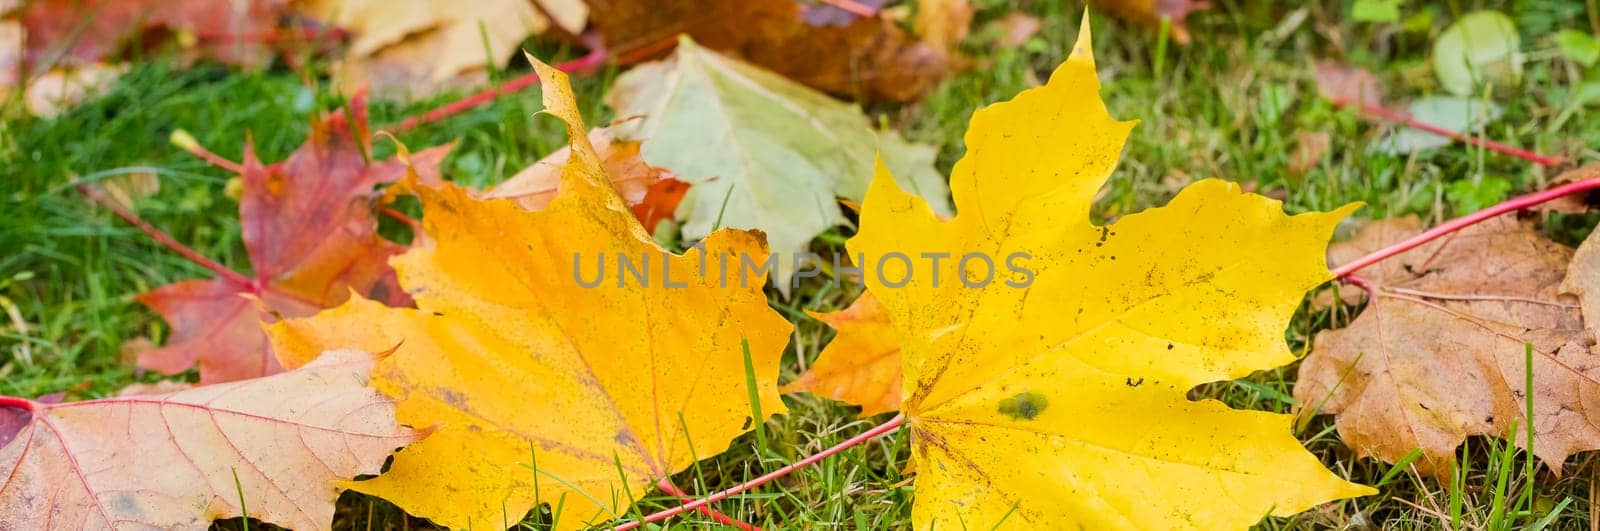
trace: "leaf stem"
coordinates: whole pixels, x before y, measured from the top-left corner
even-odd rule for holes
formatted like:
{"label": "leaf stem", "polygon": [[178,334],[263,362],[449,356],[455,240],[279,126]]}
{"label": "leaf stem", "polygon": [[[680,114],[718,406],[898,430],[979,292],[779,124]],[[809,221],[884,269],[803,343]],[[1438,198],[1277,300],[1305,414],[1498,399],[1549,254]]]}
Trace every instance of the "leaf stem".
{"label": "leaf stem", "polygon": [[[1406,113],[1370,104],[1363,104],[1358,114],[1371,118],[1396,122],[1411,128],[1470,144],[1501,153],[1544,166],[1555,166],[1566,162],[1563,157],[1544,155],[1466,134],[1457,132],[1429,123],[1420,121]],[[1343,107],[1347,102],[1334,102]]]}
{"label": "leaf stem", "polygon": [[809,466],[826,458],[879,436],[895,431],[903,425],[904,415],[897,415],[888,421],[869,430],[813,455],[723,491],[712,494],[704,498],[669,509],[650,514],[639,520],[625,523],[616,527],[614,531],[625,531],[638,528],[646,523],[658,521],[717,502],[782,477],[796,470]]}
{"label": "leaf stem", "polygon": [[188,132],[180,129],[172,133],[170,141],[173,145],[211,164],[233,173],[242,175],[245,171],[244,165],[226,158],[207,149],[203,146]]}
{"label": "leaf stem", "polygon": [[[761,528],[745,522],[737,520],[707,506],[700,506],[697,511],[726,526],[733,526],[745,531],[761,531]],[[661,490],[679,498],[682,502],[692,502],[693,498],[673,484],[670,479],[661,479],[656,486]]]}
{"label": "leaf stem", "polygon": [[1358,270],[1488,219],[1507,213],[1531,207],[1571,194],[1600,188],[1600,176],[1594,176],[1549,189],[1513,198],[1479,211],[1453,219],[1398,243],[1391,245],[1333,269],[1332,273],[1339,278],[1346,278]]}
{"label": "leaf stem", "polygon": [[243,287],[252,292],[260,292],[263,285],[203,255],[178,241],[170,235],[152,225],[118,203],[108,198],[98,189],[86,183],[79,183],[75,187],[87,197],[111,211],[124,220],[138,228],[160,244],[192,262],[211,271],[220,277]]}

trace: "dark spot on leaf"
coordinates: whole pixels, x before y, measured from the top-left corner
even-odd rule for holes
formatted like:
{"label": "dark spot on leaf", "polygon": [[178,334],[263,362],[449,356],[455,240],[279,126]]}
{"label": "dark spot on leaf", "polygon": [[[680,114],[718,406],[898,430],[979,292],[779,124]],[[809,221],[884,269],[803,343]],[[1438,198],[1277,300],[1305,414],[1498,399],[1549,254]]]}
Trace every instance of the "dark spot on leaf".
{"label": "dark spot on leaf", "polygon": [[743,425],[740,430],[746,430],[750,429],[753,425],[753,419],[747,416],[744,421]]}
{"label": "dark spot on leaf", "polygon": [[1025,391],[1012,397],[1001,400],[998,407],[1000,413],[1017,420],[1033,420],[1048,407],[1048,399],[1042,394],[1029,391]]}
{"label": "dark spot on leaf", "polygon": [[1173,350],[1174,348],[1174,344],[1170,343],[1168,343],[1166,348],[1169,350]]}
{"label": "dark spot on leaf", "polygon": [[1127,386],[1132,387],[1137,387],[1143,384],[1145,380],[1143,377],[1139,378],[1136,380],[1131,377],[1128,377],[1125,382]]}

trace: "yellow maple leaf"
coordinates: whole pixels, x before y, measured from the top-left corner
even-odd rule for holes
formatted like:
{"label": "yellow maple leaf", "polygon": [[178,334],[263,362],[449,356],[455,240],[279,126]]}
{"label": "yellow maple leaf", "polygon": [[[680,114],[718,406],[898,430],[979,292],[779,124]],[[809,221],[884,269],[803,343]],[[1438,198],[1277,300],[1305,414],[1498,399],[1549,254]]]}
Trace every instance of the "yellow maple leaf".
{"label": "yellow maple leaf", "polygon": [[901,364],[899,339],[882,307],[871,293],[863,293],[847,309],[829,313],[807,312],[812,316],[837,329],[838,333],[819,355],[816,361],[806,373],[779,390],[784,393],[807,392],[862,407],[861,416],[869,416],[898,409],[900,404]]}
{"label": "yellow maple leaf", "polygon": [[[411,426],[439,426],[429,438],[407,447],[383,476],[348,486],[392,501],[405,510],[455,528],[499,527],[518,521],[539,501],[558,507],[557,528],[571,529],[616,517],[660,479],[724,450],[752,421],[741,340],[748,340],[761,411],[767,415],[785,411],[776,391],[776,373],[791,326],[766,304],[762,277],[724,287],[716,271],[699,271],[700,251],[673,256],[654,243],[616,195],[584,130],[565,75],[539,62],[546,112],[566,121],[572,154],[562,172],[560,194],[542,211],[530,212],[508,200],[481,200],[454,186],[416,189],[424,208],[425,243],[392,261],[403,286],[414,296],[418,309],[389,308],[355,297],[344,305],[309,318],[281,321],[268,331],[283,364],[293,367],[329,348],[398,349],[374,370],[372,385],[399,400],[397,418]],[[650,287],[617,273],[595,287],[581,288],[573,270],[575,256],[587,262],[601,255],[649,256]],[[706,257],[748,255],[760,260],[767,252],[758,234],[722,229],[704,240]]]}
{"label": "yellow maple leaf", "polygon": [[[1323,257],[1332,229],[1356,204],[1330,212],[1285,216],[1278,201],[1242,192],[1235,184],[1210,179],[1190,185],[1169,203],[1100,227],[1089,222],[1091,201],[1114,166],[1133,122],[1115,122],[1100,101],[1086,17],[1075,50],[1047,84],[975,113],[966,136],[967,154],[955,166],[951,186],[959,214],[940,221],[921,199],[900,189],[882,167],[863,204],[859,233],[846,244],[852,256],[865,255],[867,285],[886,310],[903,346],[903,403],[917,470],[914,527],[1038,529],[1242,529],[1268,514],[1288,515],[1326,501],[1376,492],[1334,476],[1291,435],[1289,415],[1231,409],[1216,400],[1190,401],[1185,394],[1201,383],[1237,378],[1294,361],[1283,333],[1307,290],[1331,278]],[[912,257],[943,253],[948,257],[932,276],[926,262],[884,258],[897,253]],[[987,285],[982,260],[973,258],[964,273],[957,260],[969,254],[985,255],[998,265]]]}

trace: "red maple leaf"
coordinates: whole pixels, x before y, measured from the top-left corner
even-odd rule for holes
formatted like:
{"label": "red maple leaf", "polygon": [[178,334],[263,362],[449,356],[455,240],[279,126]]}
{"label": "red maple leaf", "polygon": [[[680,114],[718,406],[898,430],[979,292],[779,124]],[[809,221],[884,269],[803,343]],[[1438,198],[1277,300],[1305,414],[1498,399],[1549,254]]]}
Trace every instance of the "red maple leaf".
{"label": "red maple leaf", "polygon": [[[399,287],[386,259],[404,250],[402,246],[379,236],[374,212],[380,195],[375,187],[405,177],[408,165],[398,159],[369,163],[363,155],[367,128],[364,111],[349,119],[339,112],[314,127],[311,138],[285,161],[269,166],[262,164],[247,145],[241,178],[243,185],[239,211],[243,239],[254,273],[254,278],[223,270],[219,278],[190,280],[168,285],[139,296],[138,300],[161,314],[174,330],[166,346],[140,353],[137,365],[172,375],[198,364],[204,384],[262,376],[283,371],[269,349],[259,323],[283,317],[300,317],[342,303],[352,290],[368,298],[399,306],[411,305],[410,298]],[[424,179],[437,179],[437,167],[452,146],[425,149],[408,157],[412,168]]]}

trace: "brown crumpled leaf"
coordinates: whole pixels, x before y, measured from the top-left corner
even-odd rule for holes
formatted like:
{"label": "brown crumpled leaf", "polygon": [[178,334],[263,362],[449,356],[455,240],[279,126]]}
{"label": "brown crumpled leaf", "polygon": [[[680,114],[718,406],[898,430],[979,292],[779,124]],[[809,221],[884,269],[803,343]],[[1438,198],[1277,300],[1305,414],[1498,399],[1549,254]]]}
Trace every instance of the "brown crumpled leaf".
{"label": "brown crumpled leaf", "polygon": [[[1525,342],[1533,345],[1535,454],[1557,475],[1570,453],[1600,448],[1600,366],[1574,300],[1560,292],[1573,250],[1544,238],[1528,224],[1509,215],[1495,218],[1373,265],[1360,273],[1377,289],[1378,297],[1346,328],[1320,332],[1300,370],[1293,396],[1313,412],[1334,414],[1340,437],[1360,455],[1374,455],[1392,463],[1419,447],[1424,453],[1414,464],[1423,474],[1442,475],[1453,471],[1455,450],[1467,436],[1485,435],[1505,438],[1524,446],[1526,383]],[[1336,265],[1421,231],[1415,217],[1371,223],[1349,241],[1330,247],[1330,261]]]}
{"label": "brown crumpled leaf", "polygon": [[[672,218],[677,206],[689,188],[689,184],[675,179],[670,171],[648,165],[640,154],[641,142],[617,139],[610,127],[596,127],[588,135],[616,191],[648,231],[653,231],[660,221]],[[562,169],[566,164],[570,155],[570,147],[563,147],[520,171],[502,183],[479,195],[483,198],[509,198],[528,210],[542,210],[557,194]]]}
{"label": "brown crumpled leaf", "polygon": [[[269,351],[259,323],[283,317],[301,317],[344,302],[352,290],[390,305],[410,305],[410,298],[400,289],[387,259],[405,249],[377,235],[374,207],[379,195],[374,186],[404,178],[408,167],[398,159],[368,164],[362,156],[365,139],[357,139],[367,127],[363,116],[349,121],[338,115],[316,126],[309,141],[282,163],[265,167],[247,147],[240,209],[241,233],[255,274],[246,285],[226,278],[189,280],[165,286],[139,296],[138,300],[162,315],[174,330],[164,347],[139,353],[138,366],[172,375],[199,364],[201,385],[256,377],[284,370]],[[409,161],[419,174],[433,175],[451,146],[441,146],[410,155]]]}
{"label": "brown crumpled leaf", "polygon": [[335,482],[378,473],[394,449],[419,440],[424,433],[397,426],[394,402],[364,383],[376,360],[370,353],[332,350],[301,369],[279,375],[164,394],[50,404],[17,399],[0,399],[0,479],[0,529],[205,529],[214,519],[244,516],[296,529],[330,529],[341,486]]}
{"label": "brown crumpled leaf", "polygon": [[89,65],[112,57],[124,43],[150,42],[149,35],[162,32],[181,33],[193,36],[193,43],[184,47],[187,51],[231,64],[258,66],[266,64],[272,56],[269,40],[259,37],[273,32],[284,7],[285,0],[245,0],[231,1],[201,0],[34,0],[25,3],[17,16],[24,28],[23,73],[35,73],[61,66]]}
{"label": "brown crumpled leaf", "polygon": [[579,0],[480,0],[469,2],[444,2],[432,0],[298,0],[294,6],[299,13],[350,31],[354,36],[345,59],[336,68],[337,83],[347,94],[368,86],[377,97],[393,98],[432,94],[445,89],[467,88],[485,82],[488,65],[504,66],[527,37],[544,32],[554,24],[574,34],[581,31],[588,14],[587,6]]}
{"label": "brown crumpled leaf", "polygon": [[[593,26],[602,34],[609,49],[621,53],[668,49],[683,32],[704,47],[733,54],[796,81],[824,91],[870,101],[909,101],[918,99],[944,77],[952,65],[953,49],[946,49],[964,34],[972,11],[961,2],[946,0],[931,3],[926,16],[919,16],[919,25],[929,34],[925,43],[885,17],[863,18],[825,4],[804,4],[791,0],[590,0]],[[883,6],[883,0],[860,1],[872,9]]]}
{"label": "brown crumpled leaf", "polygon": [[1362,68],[1343,65],[1328,61],[1321,61],[1314,66],[1314,76],[1318,93],[1324,98],[1337,105],[1355,105],[1359,107],[1374,106],[1379,107],[1383,106],[1384,94],[1376,77],[1369,71]]}
{"label": "brown crumpled leaf", "polygon": [[1295,146],[1288,159],[1288,168],[1291,174],[1297,177],[1303,176],[1319,165],[1331,146],[1331,135],[1324,131],[1300,131],[1295,134]]}
{"label": "brown crumpled leaf", "polygon": [[[1562,196],[1553,200],[1545,202],[1533,208],[1541,212],[1555,212],[1567,214],[1582,214],[1588,212],[1591,208],[1590,193],[1575,193]],[[1551,178],[1545,184],[1544,189],[1549,189],[1573,183],[1587,178],[1600,177],[1600,163],[1592,163],[1580,167],[1569,169]]]}
{"label": "brown crumpled leaf", "polygon": [[1188,13],[1209,8],[1211,4],[1205,0],[1093,0],[1092,5],[1116,17],[1128,20],[1152,28],[1160,28],[1163,18],[1170,21],[1169,31],[1174,41],[1180,44],[1188,44],[1192,39],[1184,23]]}

